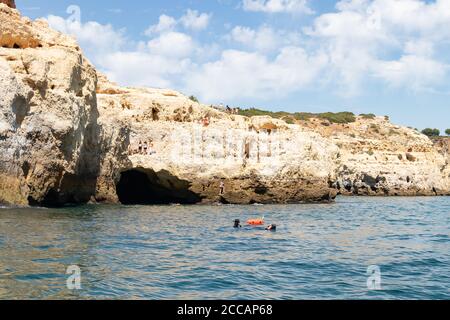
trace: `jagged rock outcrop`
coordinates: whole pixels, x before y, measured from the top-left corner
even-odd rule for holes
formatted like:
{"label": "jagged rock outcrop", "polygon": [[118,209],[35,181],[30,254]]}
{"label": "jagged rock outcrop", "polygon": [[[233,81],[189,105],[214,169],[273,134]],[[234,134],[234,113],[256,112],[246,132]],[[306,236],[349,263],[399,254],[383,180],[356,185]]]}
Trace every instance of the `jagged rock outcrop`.
{"label": "jagged rock outcrop", "polygon": [[448,173],[448,159],[435,148],[429,138],[412,129],[394,125],[383,117],[378,117],[370,120],[359,118],[355,123],[347,124],[348,128],[341,133],[335,132],[330,137],[340,149],[339,165],[337,174],[338,178],[334,185],[339,189],[341,194],[403,196],[442,195],[449,194],[450,186],[450,181]]}
{"label": "jagged rock outcrop", "polygon": [[337,194],[356,195],[441,195],[450,193],[449,147],[444,140],[434,143],[414,130],[393,125],[384,118],[366,119],[360,116],[355,123],[333,124],[313,119],[293,124],[268,117],[245,117],[226,113],[198,103],[175,91],[160,89],[120,87],[98,73],[83,55],[75,40],[50,29],[44,20],[33,21],[21,17],[18,11],[0,4],[0,187],[0,203],[23,205],[59,205],[71,202],[132,203],[281,203],[332,200]]}
{"label": "jagged rock outcrop", "polygon": [[16,0],[0,0],[0,3],[6,4],[8,7],[16,9],[14,8],[16,8],[15,1]]}

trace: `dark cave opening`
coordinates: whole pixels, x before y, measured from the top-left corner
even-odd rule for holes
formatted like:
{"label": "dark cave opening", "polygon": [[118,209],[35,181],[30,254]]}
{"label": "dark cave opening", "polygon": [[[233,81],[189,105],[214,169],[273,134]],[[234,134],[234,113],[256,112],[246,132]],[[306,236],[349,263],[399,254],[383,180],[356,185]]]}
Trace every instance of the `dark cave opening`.
{"label": "dark cave opening", "polygon": [[189,190],[190,182],[181,180],[165,171],[156,172],[152,170],[140,169],[139,168],[122,172],[120,179],[116,186],[117,194],[120,202],[125,205],[153,205],[176,204],[195,204],[201,202],[202,198],[197,194]]}

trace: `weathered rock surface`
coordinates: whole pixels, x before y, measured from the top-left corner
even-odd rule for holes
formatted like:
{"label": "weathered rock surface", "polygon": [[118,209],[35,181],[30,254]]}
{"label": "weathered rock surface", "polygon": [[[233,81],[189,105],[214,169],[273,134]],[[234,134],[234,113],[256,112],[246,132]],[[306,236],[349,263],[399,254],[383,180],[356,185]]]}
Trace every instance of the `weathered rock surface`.
{"label": "weathered rock surface", "polygon": [[[110,125],[122,127],[130,128],[130,150],[138,149],[139,141],[143,143],[153,141],[152,155],[130,154],[127,168],[121,168],[122,171],[136,169],[146,174],[161,190],[162,194],[174,202],[199,202],[254,203],[316,201],[330,200],[335,197],[336,191],[329,187],[329,182],[335,179],[335,166],[338,149],[332,142],[311,131],[305,131],[298,126],[290,126],[283,121],[265,117],[256,117],[250,118],[234,115],[230,115],[192,101],[183,95],[174,91],[168,90],[141,88],[122,88],[108,82],[105,77],[100,77],[97,93],[101,119],[108,119]],[[206,116],[211,119],[208,126],[204,126],[201,122]],[[220,195],[220,185],[223,181],[225,191]]]}
{"label": "weathered rock surface", "polygon": [[97,121],[98,115],[96,93],[96,71],[84,57],[74,40],[50,29],[44,21],[31,22],[28,18],[21,18],[17,11],[0,3],[0,82],[0,202],[21,205],[54,205],[72,202],[87,202],[95,192],[100,169],[99,165],[102,156],[99,152],[102,131]]}
{"label": "weathered rock surface", "polygon": [[1,3],[5,4],[11,8],[16,8],[15,1],[13,0],[0,0],[0,4]]}
{"label": "weathered rock surface", "polygon": [[[206,203],[211,202],[234,203],[281,203],[311,201],[330,201],[337,193],[363,195],[438,195],[450,193],[449,145],[444,141],[434,143],[414,130],[393,125],[383,118],[368,119],[358,118],[356,122],[344,125],[326,124],[314,120],[293,124],[267,117],[246,117],[228,114],[195,102],[173,90],[120,87],[98,73],[86,59],[73,39],[50,29],[44,21],[31,21],[5,5],[0,5],[0,203],[23,205],[58,205],[70,202],[81,203],[89,201],[115,203]],[[137,153],[139,142],[149,145],[146,154]]]}

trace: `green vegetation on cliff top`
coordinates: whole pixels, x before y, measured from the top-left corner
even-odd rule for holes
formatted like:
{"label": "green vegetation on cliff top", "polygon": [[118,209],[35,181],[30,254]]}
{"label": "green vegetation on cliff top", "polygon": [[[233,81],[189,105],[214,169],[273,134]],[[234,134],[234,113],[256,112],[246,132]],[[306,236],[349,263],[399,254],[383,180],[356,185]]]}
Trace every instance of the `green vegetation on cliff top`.
{"label": "green vegetation on cliff top", "polygon": [[423,130],[422,129],[422,133],[427,136],[431,137],[435,137],[440,136],[440,131],[439,129],[435,129],[427,128]]}
{"label": "green vegetation on cliff top", "polygon": [[[284,120],[290,123],[296,120],[308,120],[312,118],[327,120],[332,123],[339,123],[341,124],[355,122],[356,118],[355,114],[351,112],[342,112],[334,113],[330,112],[324,113],[314,113],[302,112],[290,113],[282,111],[278,112],[274,112],[262,110],[254,108],[248,109],[240,109],[239,112],[240,115],[249,117],[256,116],[269,116],[275,118]],[[376,115],[362,115],[368,118],[374,118]]]}

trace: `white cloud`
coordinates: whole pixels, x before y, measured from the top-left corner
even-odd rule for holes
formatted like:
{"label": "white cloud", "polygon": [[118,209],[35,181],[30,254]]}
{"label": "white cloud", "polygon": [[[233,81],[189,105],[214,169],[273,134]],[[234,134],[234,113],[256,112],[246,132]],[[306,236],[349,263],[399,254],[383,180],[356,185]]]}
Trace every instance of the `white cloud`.
{"label": "white cloud", "polygon": [[326,64],[326,57],[322,55],[309,56],[304,49],[295,47],[285,47],[272,61],[262,54],[233,50],[227,50],[223,52],[221,58],[214,62],[204,64],[187,77],[188,89],[207,101],[222,100],[231,100],[239,98],[257,98],[262,99],[277,96],[283,96],[290,92],[296,91],[310,84]]}
{"label": "white cloud", "polygon": [[172,57],[177,57],[181,58],[189,56],[193,52],[194,48],[194,44],[192,38],[188,35],[183,33],[175,32],[162,33],[159,37],[158,37],[149,41],[147,45],[151,53],[156,54],[161,56]]}
{"label": "white cloud", "polygon": [[445,78],[448,68],[446,65],[428,58],[412,55],[404,55],[399,60],[391,61],[380,61],[375,64],[374,73],[376,76],[381,78],[394,87],[406,87],[414,91],[419,91],[431,89],[435,85],[439,85]]}
{"label": "white cloud", "polygon": [[416,55],[424,57],[432,57],[434,53],[434,45],[432,42],[422,39],[416,39],[414,40],[410,40],[405,43],[404,50],[405,53],[408,54]]}
{"label": "white cloud", "polygon": [[285,46],[293,46],[298,44],[300,40],[300,36],[297,32],[293,31],[277,30],[267,25],[263,25],[256,29],[248,28],[250,27],[238,26],[234,27],[226,38],[246,47],[257,51],[266,52],[276,50]]}
{"label": "white cloud", "polygon": [[[126,85],[169,87],[196,94],[207,102],[213,102],[245,98],[260,100],[266,98],[283,97],[295,92],[320,86],[337,94],[347,96],[360,94],[373,82],[390,88],[417,91],[448,87],[450,71],[447,52],[450,48],[450,0],[438,0],[431,2],[416,0],[341,0],[336,5],[336,10],[316,16],[307,28],[278,29],[267,22],[257,27],[233,25],[216,41],[201,43],[195,32],[207,28],[212,15],[189,10],[179,18],[162,15],[157,23],[147,29],[145,41],[135,43],[125,37],[125,30],[116,30],[110,25],[103,25],[96,22],[81,23],[54,16],[47,17],[50,25],[64,32],[76,36],[80,44],[94,64],[116,81]],[[295,4],[307,6],[307,1],[273,1],[248,0],[246,10],[270,12],[299,12]]]}
{"label": "white cloud", "polygon": [[[339,93],[343,95],[354,95],[360,93],[363,88],[365,80],[374,77],[382,80],[393,86],[417,90],[436,84],[437,79],[442,79],[448,71],[434,56],[434,47],[440,40],[449,38],[450,33],[448,28],[444,27],[444,22],[450,23],[450,0],[438,0],[434,3],[428,3],[418,0],[375,0],[371,1],[361,0],[344,0],[337,3],[337,12],[322,14],[315,19],[313,26],[305,29],[305,33],[311,37],[330,57],[330,63],[328,76],[331,82],[336,83]],[[418,64],[416,69],[413,62]],[[430,75],[436,73],[435,77]]]}
{"label": "white cloud", "polygon": [[63,19],[62,17],[50,15],[46,19],[51,27],[61,32],[75,37],[88,56],[99,56],[120,49],[127,41],[124,35],[125,30],[115,30],[110,24],[103,25],[93,21],[82,23],[69,19]]}
{"label": "white cloud", "polygon": [[262,12],[269,13],[297,13],[312,14],[315,12],[309,7],[308,0],[243,0],[243,9],[246,11]]}
{"label": "white cloud", "polygon": [[151,36],[156,33],[160,33],[168,31],[172,31],[175,27],[177,23],[176,19],[173,18],[173,17],[162,14],[159,18],[159,20],[158,24],[150,26],[145,32],[146,36]]}
{"label": "white cloud", "polygon": [[188,9],[184,15],[178,20],[173,17],[164,14],[159,17],[158,24],[152,25],[145,31],[145,35],[150,37],[156,34],[161,33],[167,32],[174,31],[178,25],[183,26],[186,30],[199,31],[206,29],[209,23],[212,14],[200,13],[195,10]]}
{"label": "white cloud", "polygon": [[121,51],[114,52],[104,57],[100,66],[110,79],[124,85],[135,86],[140,86],[170,88],[181,85],[173,79],[180,78],[192,69],[191,60],[184,58],[172,57],[172,58],[154,54],[144,51]]}
{"label": "white cloud", "polygon": [[134,43],[125,38],[123,30],[116,30],[110,25],[104,25],[92,21],[84,23],[56,16],[50,16],[46,19],[52,27],[64,33],[74,36],[87,55],[98,68],[104,72],[113,80],[125,85],[142,85],[160,87],[170,87],[179,84],[173,79],[180,79],[193,63],[189,57],[196,51],[196,45],[189,35],[182,33],[168,30],[170,26],[170,20],[164,18],[160,19],[158,34],[147,42]]}
{"label": "white cloud", "polygon": [[211,16],[210,14],[202,13],[197,12],[199,11],[188,9],[185,15],[180,18],[180,21],[183,26],[187,29],[188,29],[196,31],[203,30],[208,26]]}
{"label": "white cloud", "polygon": [[232,40],[239,43],[244,45],[255,49],[259,51],[268,51],[273,49],[277,47],[279,42],[277,35],[273,29],[269,27],[264,26],[257,30],[254,30],[247,27],[237,26],[232,29],[230,36]]}

